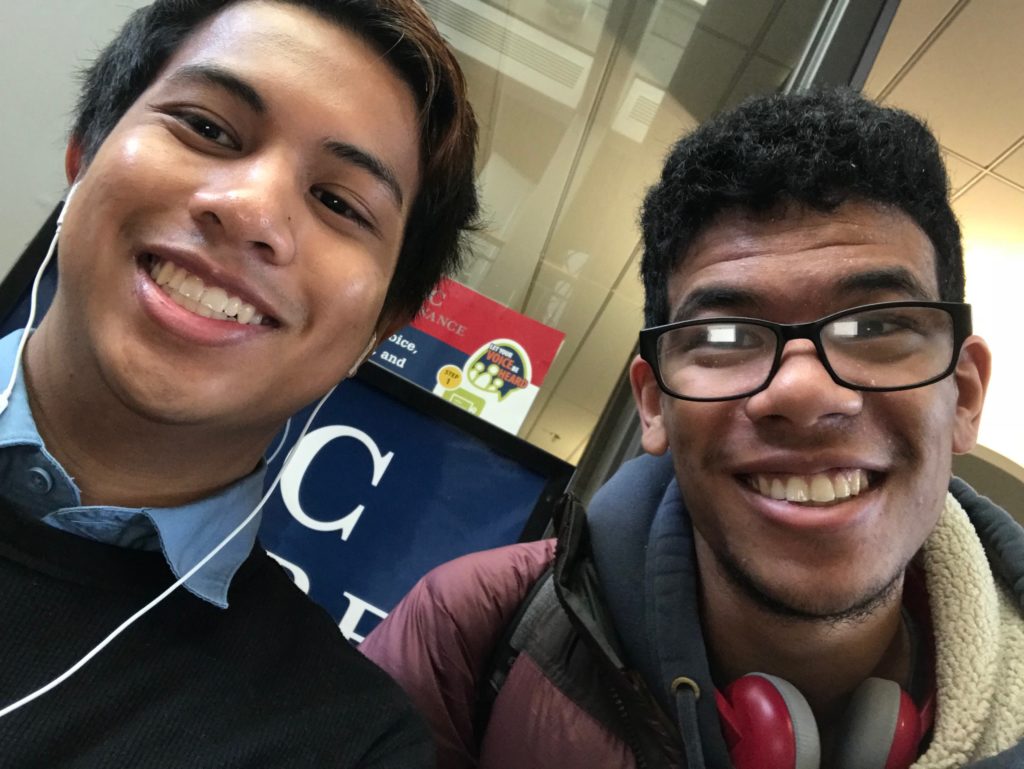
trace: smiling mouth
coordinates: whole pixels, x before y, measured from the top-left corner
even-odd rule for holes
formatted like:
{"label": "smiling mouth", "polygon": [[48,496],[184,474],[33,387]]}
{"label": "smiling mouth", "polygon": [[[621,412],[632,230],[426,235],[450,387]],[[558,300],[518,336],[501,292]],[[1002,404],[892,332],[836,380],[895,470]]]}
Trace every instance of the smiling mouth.
{"label": "smiling mouth", "polygon": [[246,325],[279,326],[274,318],[259,313],[254,306],[220,287],[206,283],[180,266],[150,254],[143,254],[140,258],[140,264],[162,291],[174,302],[190,312],[203,317]]}
{"label": "smiling mouth", "polygon": [[860,468],[835,470],[807,475],[796,475],[776,473],[768,474],[759,473],[743,476],[744,480],[749,487],[762,496],[775,500],[783,500],[793,503],[811,506],[824,506],[841,502],[864,493],[877,485],[879,479],[877,475]]}

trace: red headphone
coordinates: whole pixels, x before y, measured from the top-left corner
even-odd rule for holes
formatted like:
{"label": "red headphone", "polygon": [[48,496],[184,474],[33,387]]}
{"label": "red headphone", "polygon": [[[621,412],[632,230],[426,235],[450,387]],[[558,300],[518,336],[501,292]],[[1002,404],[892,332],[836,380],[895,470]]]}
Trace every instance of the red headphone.
{"label": "red headphone", "polygon": [[[756,673],[739,678],[715,696],[731,760],[736,769],[819,769],[820,747],[817,726],[809,705],[803,696],[792,684],[771,675]],[[916,759],[921,740],[931,727],[934,713],[934,692],[928,695],[920,711],[909,695],[895,682],[878,678],[868,678],[855,692],[845,717],[834,765],[840,769],[907,769]]]}

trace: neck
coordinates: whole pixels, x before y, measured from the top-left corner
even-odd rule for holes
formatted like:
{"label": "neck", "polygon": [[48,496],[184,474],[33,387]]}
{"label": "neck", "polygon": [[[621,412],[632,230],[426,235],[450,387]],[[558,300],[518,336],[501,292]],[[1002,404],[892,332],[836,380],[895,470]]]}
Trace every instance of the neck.
{"label": "neck", "polygon": [[817,720],[822,739],[823,755],[827,756],[834,728],[841,719],[853,691],[866,679],[873,676],[894,680],[906,689],[910,675],[910,640],[903,623],[901,610],[902,578],[888,598],[868,613],[853,620],[805,619],[781,615],[755,601],[726,574],[706,545],[698,537],[697,552],[701,578],[701,618],[712,668],[717,682],[722,686],[751,672],[763,672],[783,678],[795,686],[806,698]]}
{"label": "neck", "polygon": [[43,322],[27,344],[23,366],[30,407],[44,445],[80,487],[82,504],[134,507],[174,507],[207,497],[252,472],[277,429],[273,427],[232,429],[201,424],[162,423],[131,407],[108,388],[96,368],[75,360],[73,337],[69,336],[70,344],[61,344]]}

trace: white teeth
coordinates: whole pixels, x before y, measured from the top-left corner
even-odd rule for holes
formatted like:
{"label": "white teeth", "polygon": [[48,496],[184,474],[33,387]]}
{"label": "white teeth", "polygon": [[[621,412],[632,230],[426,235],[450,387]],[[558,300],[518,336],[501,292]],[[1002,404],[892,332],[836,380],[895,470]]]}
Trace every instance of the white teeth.
{"label": "white teeth", "polygon": [[175,267],[174,271],[166,284],[166,288],[176,290],[180,287],[183,282],[188,275],[187,271],[180,267]]}
{"label": "white teeth", "polygon": [[852,495],[851,486],[845,473],[838,473],[833,480],[835,498],[844,499]]}
{"label": "white teeth", "polygon": [[[849,479],[851,494],[854,495],[858,494],[862,487],[861,472],[856,471],[850,474]],[[865,476],[863,486],[866,486],[867,481]]]}
{"label": "white teeth", "polygon": [[213,312],[222,312],[228,301],[228,295],[224,290],[216,287],[210,287],[205,290],[199,300],[201,304],[208,308]]}
{"label": "white teeth", "polygon": [[756,474],[748,478],[749,485],[762,495],[773,499],[799,503],[826,504],[846,499],[867,490],[869,483],[867,471],[859,469],[818,473],[807,476],[800,475]]}
{"label": "white teeth", "polygon": [[832,482],[827,476],[821,475],[816,475],[812,477],[810,485],[810,499],[815,502],[831,502],[835,500],[837,496]]}
{"label": "white teeth", "polygon": [[154,278],[158,285],[162,286],[168,283],[176,268],[171,262],[165,262],[159,265],[159,270],[153,269],[157,272]]}
{"label": "white teeth", "polygon": [[193,275],[188,275],[177,290],[180,293],[189,298],[197,301],[202,294],[205,288],[203,281],[199,278]]}
{"label": "white teeth", "polygon": [[786,497],[787,501],[796,502],[804,502],[809,500],[809,491],[807,482],[803,478],[796,476],[791,476],[786,483]]}
{"label": "white teeth", "polygon": [[225,320],[235,320],[240,324],[261,325],[264,319],[263,315],[257,312],[254,306],[245,302],[238,297],[229,295],[226,290],[215,286],[206,286],[200,278],[189,273],[185,269],[170,262],[155,260],[149,272],[153,279],[171,299],[181,306],[203,317]]}

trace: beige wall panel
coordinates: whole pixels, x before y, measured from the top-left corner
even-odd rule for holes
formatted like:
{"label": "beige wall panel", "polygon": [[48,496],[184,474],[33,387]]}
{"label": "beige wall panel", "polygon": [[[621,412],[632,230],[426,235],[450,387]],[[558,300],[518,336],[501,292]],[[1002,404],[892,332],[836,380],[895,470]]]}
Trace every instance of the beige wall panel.
{"label": "beige wall panel", "polygon": [[[1008,178],[1020,185],[1024,186],[1024,147],[1023,145],[993,169],[995,173]],[[1020,128],[1024,134],[1024,124]]]}
{"label": "beige wall panel", "polygon": [[1024,232],[1020,225],[1024,220],[1024,193],[988,176],[974,185],[955,204],[955,209],[963,224],[967,281],[967,300],[972,303],[975,331],[987,340],[993,352],[993,375],[987,398],[979,439],[981,443],[1019,463],[1024,459],[1024,413],[1020,406],[1020,384],[1024,379],[1024,364],[1018,326],[1009,322],[1011,310],[1021,305],[1021,291],[1024,284]]}
{"label": "beige wall panel", "polygon": [[611,394],[637,342],[637,336],[642,324],[642,311],[639,306],[614,292],[583,345],[579,349],[569,369],[560,382],[559,391],[560,396],[594,413],[600,413]]}
{"label": "beige wall panel", "polygon": [[975,166],[947,152],[943,152],[943,157],[949,177],[951,190],[955,193],[956,192],[980,173],[979,169]]}
{"label": "beige wall panel", "polygon": [[805,46],[805,42],[812,32],[820,14],[821,3],[817,0],[788,0],[772,23],[759,48],[761,54],[791,68],[796,66]]}
{"label": "beige wall panel", "polygon": [[886,87],[897,73],[910,59],[928,36],[956,4],[957,0],[901,0],[898,10],[888,32],[864,87],[864,91],[867,95],[876,96]]}
{"label": "beige wall panel", "polygon": [[78,88],[77,71],[89,63],[133,9],[145,4],[145,0],[120,0],[116,3],[79,0],[5,0],[0,28],[0,101],[5,107],[0,127],[0,164],[5,182],[0,192],[0,275],[6,272],[48,216],[66,188],[64,169],[64,150]]}
{"label": "beige wall panel", "polygon": [[953,23],[934,43],[902,81],[891,92],[887,100],[925,117],[936,132],[943,145],[982,165],[987,165],[1020,136],[1024,120],[1024,67],[1012,65],[1019,60],[1024,26],[1024,4],[1017,0],[976,0],[966,6]]}

